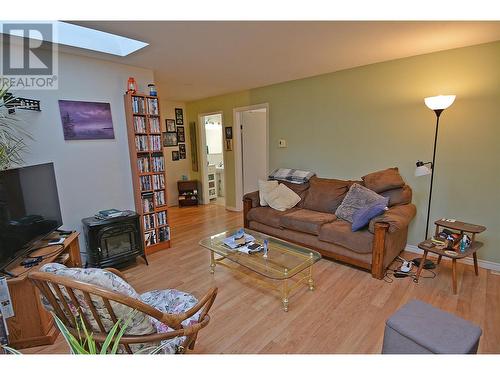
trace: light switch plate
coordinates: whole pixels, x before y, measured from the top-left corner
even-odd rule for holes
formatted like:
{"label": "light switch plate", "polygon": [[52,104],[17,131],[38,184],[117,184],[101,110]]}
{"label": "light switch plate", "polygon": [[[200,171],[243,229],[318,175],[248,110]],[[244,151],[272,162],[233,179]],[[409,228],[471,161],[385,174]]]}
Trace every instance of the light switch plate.
{"label": "light switch plate", "polygon": [[287,143],[286,140],[282,139],[280,139],[279,142],[279,148],[285,148],[287,147]]}

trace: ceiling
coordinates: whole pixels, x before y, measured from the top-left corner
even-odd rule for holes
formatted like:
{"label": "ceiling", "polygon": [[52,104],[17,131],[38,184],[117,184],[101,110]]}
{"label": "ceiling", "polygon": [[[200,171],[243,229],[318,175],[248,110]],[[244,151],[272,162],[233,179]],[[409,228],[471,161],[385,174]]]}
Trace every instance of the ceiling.
{"label": "ceiling", "polygon": [[172,100],[189,101],[321,74],[373,63],[449,49],[500,40],[500,22],[402,22],[333,21],[329,22],[259,21],[78,21],[73,23],[149,42],[149,46],[126,57],[119,57],[67,47],[60,50],[146,68],[154,70],[156,83],[159,87],[163,98]]}

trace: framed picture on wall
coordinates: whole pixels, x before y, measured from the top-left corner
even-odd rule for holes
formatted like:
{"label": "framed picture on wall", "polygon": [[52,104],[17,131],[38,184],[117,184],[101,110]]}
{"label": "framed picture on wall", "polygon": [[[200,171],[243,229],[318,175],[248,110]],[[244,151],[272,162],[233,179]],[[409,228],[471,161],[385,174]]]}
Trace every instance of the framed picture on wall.
{"label": "framed picture on wall", "polygon": [[179,143],[184,142],[185,142],[185,130],[183,126],[178,126],[177,129],[177,135],[178,141]]}
{"label": "framed picture on wall", "polygon": [[176,132],[163,132],[163,147],[173,147],[178,145],[177,134]]}
{"label": "framed picture on wall", "polygon": [[233,137],[232,131],[232,127],[225,127],[225,138],[228,139],[232,139]]}
{"label": "framed picture on wall", "polygon": [[226,139],[225,142],[225,150],[228,151],[232,151],[232,139]]}
{"label": "framed picture on wall", "polygon": [[172,151],[172,160],[174,161],[178,161],[179,159],[179,151]]}
{"label": "framed picture on wall", "polygon": [[175,132],[176,130],[176,126],[175,119],[167,119],[165,120],[166,124],[166,131],[169,132]]}
{"label": "framed picture on wall", "polygon": [[179,152],[181,152],[182,154],[182,152],[186,153],[186,145],[184,144],[179,143]]}
{"label": "framed picture on wall", "polygon": [[183,109],[181,108],[175,108],[175,121],[177,125],[183,125]]}
{"label": "framed picture on wall", "polygon": [[72,100],[59,100],[60,119],[62,123],[64,140],[84,140],[111,139],[115,138],[111,113],[110,103],[100,102],[70,101]]}

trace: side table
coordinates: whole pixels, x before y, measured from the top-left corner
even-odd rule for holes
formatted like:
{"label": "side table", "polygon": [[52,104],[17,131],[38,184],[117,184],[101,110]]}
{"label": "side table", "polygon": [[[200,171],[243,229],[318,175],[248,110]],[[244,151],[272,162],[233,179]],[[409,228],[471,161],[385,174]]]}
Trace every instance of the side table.
{"label": "side table", "polygon": [[434,224],[436,225],[435,236],[439,233],[441,227],[461,232],[460,235],[467,234],[471,236],[471,244],[464,252],[456,251],[452,251],[445,249],[437,248],[437,246],[432,246],[432,241],[428,239],[420,243],[418,247],[423,250],[423,258],[419,266],[416,276],[418,282],[419,277],[428,254],[430,252],[438,255],[438,259],[437,264],[439,264],[443,256],[452,259],[452,277],[453,293],[457,295],[457,278],[456,265],[457,259],[460,259],[472,256],[473,258],[475,274],[478,276],[477,250],[482,247],[483,243],[475,240],[475,235],[486,230],[486,227],[479,225],[471,224],[459,221],[451,222],[442,219],[436,221]]}

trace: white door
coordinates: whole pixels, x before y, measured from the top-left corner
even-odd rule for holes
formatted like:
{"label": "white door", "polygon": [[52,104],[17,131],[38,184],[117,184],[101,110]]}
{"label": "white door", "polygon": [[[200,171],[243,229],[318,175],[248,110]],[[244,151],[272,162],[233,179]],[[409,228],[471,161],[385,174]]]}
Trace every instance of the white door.
{"label": "white door", "polygon": [[258,179],[267,180],[268,173],[267,166],[268,162],[267,119],[267,114],[266,109],[259,109],[241,112],[242,159],[243,175],[243,194],[258,190]]}

